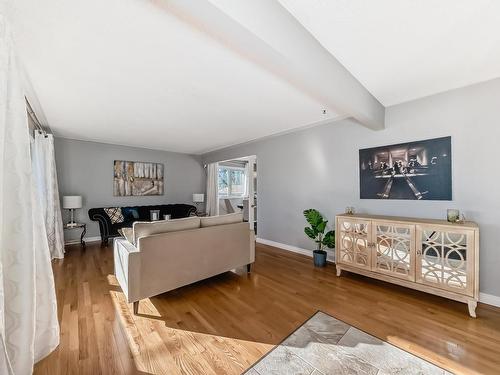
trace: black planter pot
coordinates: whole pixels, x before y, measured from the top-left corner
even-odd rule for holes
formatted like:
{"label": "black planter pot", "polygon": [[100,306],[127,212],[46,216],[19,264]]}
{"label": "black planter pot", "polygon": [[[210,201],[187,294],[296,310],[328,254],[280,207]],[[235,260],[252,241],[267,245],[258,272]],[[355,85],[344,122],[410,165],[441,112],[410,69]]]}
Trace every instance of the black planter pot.
{"label": "black planter pot", "polygon": [[317,267],[322,267],[326,266],[327,253],[323,250],[315,250],[313,251],[313,255],[314,265]]}

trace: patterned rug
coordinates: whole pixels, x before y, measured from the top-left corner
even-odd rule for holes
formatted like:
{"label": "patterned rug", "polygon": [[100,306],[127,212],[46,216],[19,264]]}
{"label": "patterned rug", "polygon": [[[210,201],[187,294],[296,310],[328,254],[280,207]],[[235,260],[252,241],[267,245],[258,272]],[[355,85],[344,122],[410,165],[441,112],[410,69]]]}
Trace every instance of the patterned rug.
{"label": "patterned rug", "polygon": [[367,374],[374,375],[397,374],[423,374],[427,375],[438,374],[451,374],[446,371],[422,359],[377,338],[353,327],[322,312],[319,311],[280,344],[244,373],[248,375],[262,375],[275,374],[284,375],[305,374],[318,375],[341,374]]}

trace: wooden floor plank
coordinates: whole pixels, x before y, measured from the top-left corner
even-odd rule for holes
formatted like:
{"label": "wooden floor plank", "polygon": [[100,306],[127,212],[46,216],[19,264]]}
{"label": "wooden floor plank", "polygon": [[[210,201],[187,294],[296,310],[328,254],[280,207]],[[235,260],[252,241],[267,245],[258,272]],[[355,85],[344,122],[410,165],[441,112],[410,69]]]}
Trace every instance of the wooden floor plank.
{"label": "wooden floor plank", "polygon": [[65,259],[54,261],[53,265],[58,301],[58,315],[61,325],[61,342],[56,351],[36,365],[35,374],[239,374],[260,358],[319,309],[354,326],[456,373],[471,374],[500,374],[500,309],[479,304],[477,320],[468,317],[466,305],[344,272],[341,278],[336,277],[333,264],[321,269],[314,268],[310,258],[263,245],[257,245],[256,260],[251,272],[226,273],[140,302],[139,315],[135,316],[120,289],[113,274],[112,248],[102,248],[97,244],[88,244],[85,251],[76,245],[68,247]]}

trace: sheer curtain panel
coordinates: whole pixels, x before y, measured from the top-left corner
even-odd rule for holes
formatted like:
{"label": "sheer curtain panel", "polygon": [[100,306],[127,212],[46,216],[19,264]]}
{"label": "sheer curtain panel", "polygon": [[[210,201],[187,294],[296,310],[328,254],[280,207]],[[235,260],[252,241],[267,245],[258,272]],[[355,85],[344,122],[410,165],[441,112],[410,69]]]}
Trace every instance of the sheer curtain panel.
{"label": "sheer curtain panel", "polygon": [[36,191],[38,202],[42,212],[49,249],[52,258],[64,258],[64,242],[63,225],[60,204],[56,168],[53,135],[49,134],[46,135],[36,132],[32,149],[32,157],[33,173],[36,184]]}
{"label": "sheer curtain panel", "polygon": [[215,216],[219,215],[219,208],[218,185],[218,163],[211,163],[207,165],[207,199],[206,208],[208,216]]}
{"label": "sheer curtain panel", "polygon": [[30,141],[24,95],[14,53],[13,42],[5,19],[0,13],[0,370],[1,374],[23,375],[32,373],[33,364],[51,352],[59,344],[59,327],[57,319],[57,306],[48,243],[43,220],[35,192],[35,182],[33,177],[30,150]]}

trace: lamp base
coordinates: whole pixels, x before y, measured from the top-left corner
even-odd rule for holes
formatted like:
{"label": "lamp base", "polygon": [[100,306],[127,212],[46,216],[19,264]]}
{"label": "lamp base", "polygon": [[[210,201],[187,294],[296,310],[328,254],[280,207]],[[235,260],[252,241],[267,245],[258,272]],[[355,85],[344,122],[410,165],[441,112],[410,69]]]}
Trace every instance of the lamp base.
{"label": "lamp base", "polygon": [[69,221],[66,225],[66,227],[73,227],[77,226],[77,223],[75,221],[75,217],[74,212],[75,214],[75,210],[74,208],[70,208],[69,210],[70,212],[70,216]]}

